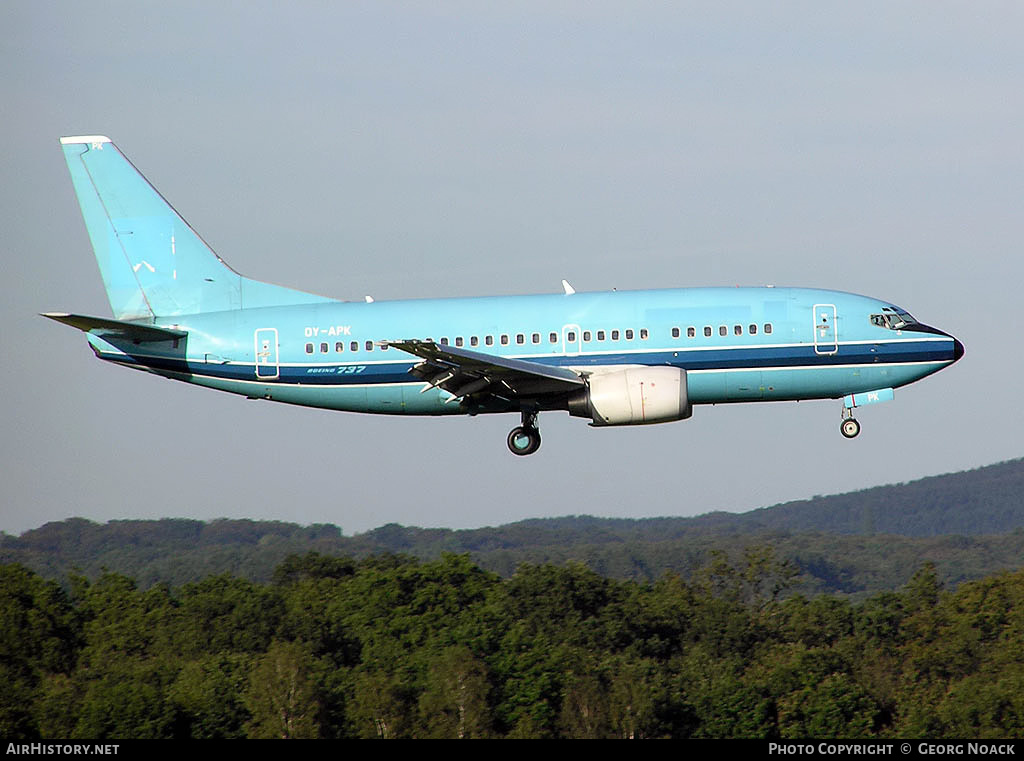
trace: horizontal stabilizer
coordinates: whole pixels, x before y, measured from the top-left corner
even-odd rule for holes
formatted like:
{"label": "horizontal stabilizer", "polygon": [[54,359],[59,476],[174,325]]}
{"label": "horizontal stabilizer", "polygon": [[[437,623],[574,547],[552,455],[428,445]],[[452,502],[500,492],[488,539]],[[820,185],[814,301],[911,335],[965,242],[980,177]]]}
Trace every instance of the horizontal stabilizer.
{"label": "horizontal stabilizer", "polygon": [[120,338],[138,343],[178,340],[187,336],[187,331],[98,317],[61,313],[44,313],[43,316],[89,333],[104,337]]}

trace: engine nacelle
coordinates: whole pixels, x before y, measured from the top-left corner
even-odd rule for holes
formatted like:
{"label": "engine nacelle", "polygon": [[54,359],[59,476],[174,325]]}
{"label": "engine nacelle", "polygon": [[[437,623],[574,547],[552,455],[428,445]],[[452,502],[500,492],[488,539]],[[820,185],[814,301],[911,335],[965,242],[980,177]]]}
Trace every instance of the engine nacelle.
{"label": "engine nacelle", "polygon": [[588,387],[571,394],[568,404],[569,415],[591,418],[594,426],[626,425],[658,423],[684,419],[692,416],[692,407],[688,398],[686,370],[672,367],[650,367],[640,366],[612,372],[593,374],[587,378]]}

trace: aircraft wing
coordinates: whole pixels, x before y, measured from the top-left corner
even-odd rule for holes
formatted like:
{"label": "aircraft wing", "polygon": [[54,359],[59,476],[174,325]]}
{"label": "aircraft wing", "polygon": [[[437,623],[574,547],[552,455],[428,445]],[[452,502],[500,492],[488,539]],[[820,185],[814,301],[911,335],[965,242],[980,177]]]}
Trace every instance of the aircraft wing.
{"label": "aircraft wing", "polygon": [[527,397],[532,398],[571,391],[586,384],[581,376],[572,370],[525,360],[513,359],[420,340],[386,341],[385,344],[418,357],[424,360],[410,369],[411,374],[453,395],[453,401],[476,393],[508,400]]}

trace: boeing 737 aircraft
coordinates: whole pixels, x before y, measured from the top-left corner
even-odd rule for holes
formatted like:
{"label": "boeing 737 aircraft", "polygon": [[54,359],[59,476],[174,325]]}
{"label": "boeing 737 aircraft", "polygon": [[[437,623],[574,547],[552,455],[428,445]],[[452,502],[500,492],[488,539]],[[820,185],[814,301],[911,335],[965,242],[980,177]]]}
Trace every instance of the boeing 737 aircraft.
{"label": "boeing 737 aircraft", "polygon": [[563,280],[563,293],[504,297],[345,302],[244,278],[225,265],[106,136],[75,136],[60,141],[115,318],[51,312],[44,316],[82,330],[99,359],[247,397],[344,411],[413,415],[520,413],[522,422],[507,437],[513,454],[530,455],[541,445],[537,419],[541,411],[562,410],[598,426],[650,424],[689,418],[694,405],[779,400],[843,399],[841,433],[851,439],[861,430],[852,413],[856,406],[893,399],[894,389],[915,382],[959,360],[965,348],[950,334],[916,321],[907,311],[887,301],[836,291],[799,288],[704,288],[577,293]]}

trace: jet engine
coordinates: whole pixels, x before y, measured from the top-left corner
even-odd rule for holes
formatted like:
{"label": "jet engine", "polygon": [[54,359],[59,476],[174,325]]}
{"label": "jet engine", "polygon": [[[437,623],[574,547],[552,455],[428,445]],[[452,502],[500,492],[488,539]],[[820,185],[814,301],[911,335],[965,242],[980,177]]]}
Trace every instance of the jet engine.
{"label": "jet engine", "polygon": [[688,398],[686,371],[678,368],[640,366],[618,371],[592,374],[587,379],[587,387],[575,392],[568,398],[569,415],[591,419],[594,426],[628,425],[658,423],[684,419],[692,416],[692,406]]}

